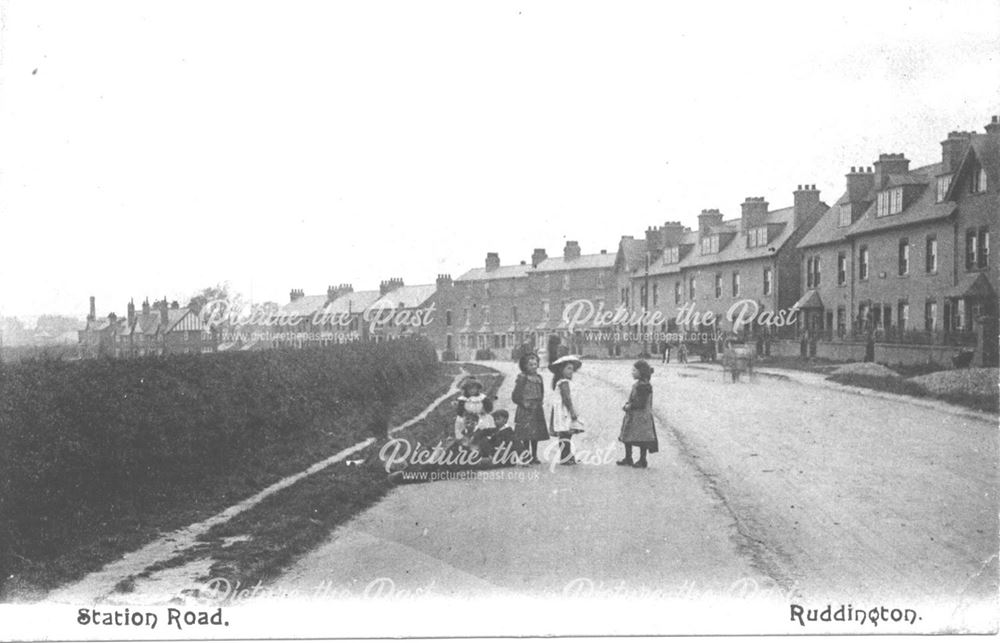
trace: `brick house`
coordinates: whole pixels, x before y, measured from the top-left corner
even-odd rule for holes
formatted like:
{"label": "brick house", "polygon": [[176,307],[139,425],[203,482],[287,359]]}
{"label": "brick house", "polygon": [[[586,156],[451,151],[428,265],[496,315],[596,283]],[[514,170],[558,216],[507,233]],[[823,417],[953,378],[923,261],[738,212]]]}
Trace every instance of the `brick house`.
{"label": "brick house", "polygon": [[438,283],[406,286],[400,277],[380,282],[380,297],[367,307],[362,315],[362,325],[366,327],[367,338],[371,341],[379,342],[411,336],[426,336],[439,348],[445,340],[444,323],[439,311],[440,303],[437,295]]}
{"label": "brick house", "polygon": [[981,339],[996,336],[996,301],[997,267],[989,262],[989,235],[998,218],[997,195],[1000,136],[995,116],[985,133],[951,132],[943,142],[941,162],[912,169],[904,154],[881,154],[871,168],[852,167],[847,176],[845,193],[802,241],[803,315],[801,329],[820,342],[811,349],[816,355],[844,359],[862,359],[869,337],[879,344],[875,359],[888,362],[921,361],[947,361],[959,348],[980,346],[976,359],[978,363],[996,363],[996,342]]}
{"label": "brick house", "polygon": [[[498,253],[488,252],[483,267],[469,270],[450,283],[452,289],[444,299],[443,315],[446,329],[445,349],[454,351],[457,357],[472,358],[478,350],[491,350],[499,357],[506,357],[511,350],[525,342],[534,343],[528,298],[528,272],[532,267],[523,261],[512,265],[501,265]],[[536,250],[535,257],[544,256],[544,251]]]}
{"label": "brick house", "polygon": [[[772,210],[764,197],[748,197],[741,206],[741,217],[729,220],[717,209],[702,210],[696,231],[672,221],[652,231],[649,242],[652,249],[649,269],[641,268],[633,272],[629,297],[635,308],[660,312],[665,319],[656,330],[668,332],[684,331],[734,330],[729,311],[736,317],[745,309],[749,315],[764,319],[791,308],[800,298],[800,252],[796,245],[827,209],[814,185],[801,185],[793,192],[793,206]],[[772,326],[760,326],[751,321],[743,325],[739,332],[745,337],[771,336],[781,331]],[[712,313],[714,323],[704,324],[706,311]]]}
{"label": "brick house", "polygon": [[79,355],[84,358],[103,357],[125,358],[155,355],[214,352],[217,348],[217,339],[203,324],[200,316],[188,308],[181,308],[177,302],[168,303],[166,299],[151,305],[147,298],[138,312],[133,302],[128,303],[126,316],[120,319],[114,312],[101,319],[96,318],[95,297],[90,297],[90,310],[85,328],[79,332]]}
{"label": "brick house", "polygon": [[532,258],[534,266],[528,273],[528,291],[524,297],[528,312],[527,318],[533,321],[532,336],[535,340],[535,346],[544,347],[548,336],[557,335],[568,351],[579,355],[604,350],[598,342],[588,341],[585,330],[577,329],[571,334],[562,313],[570,302],[583,299],[593,303],[596,309],[612,309],[616,307],[618,278],[616,273],[617,253],[611,255],[605,250],[595,254],[583,255],[577,241],[567,241],[561,257]]}

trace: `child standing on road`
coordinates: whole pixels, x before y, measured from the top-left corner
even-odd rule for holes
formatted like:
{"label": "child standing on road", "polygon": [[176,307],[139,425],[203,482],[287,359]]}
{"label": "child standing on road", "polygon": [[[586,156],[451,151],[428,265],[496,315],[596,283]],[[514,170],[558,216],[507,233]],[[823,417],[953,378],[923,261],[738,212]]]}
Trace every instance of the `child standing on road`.
{"label": "child standing on road", "polygon": [[553,401],[550,425],[551,436],[558,437],[560,449],[559,463],[563,465],[573,465],[577,463],[572,453],[571,438],[573,434],[583,432],[582,426],[572,399],[571,388],[571,381],[575,372],[583,366],[580,359],[573,355],[566,355],[549,364],[549,368],[553,374],[553,388],[556,392],[557,398]]}
{"label": "child standing on road", "polygon": [[519,360],[520,373],[517,377],[511,398],[517,407],[514,419],[514,431],[521,460],[525,464],[537,464],[541,462],[537,455],[538,442],[548,440],[549,436],[544,413],[544,381],[538,373],[539,359],[534,353],[524,353]]}
{"label": "child standing on road", "polygon": [[[655,453],[659,450],[652,410],[652,388],[650,380],[654,370],[644,359],[634,363],[632,374],[636,381],[632,388],[629,398],[623,408],[625,415],[619,439],[625,446],[625,457],[616,464],[623,466],[631,466],[637,468],[644,468],[648,466],[646,458],[647,453]],[[639,461],[633,461],[632,454],[633,447],[639,447]]]}

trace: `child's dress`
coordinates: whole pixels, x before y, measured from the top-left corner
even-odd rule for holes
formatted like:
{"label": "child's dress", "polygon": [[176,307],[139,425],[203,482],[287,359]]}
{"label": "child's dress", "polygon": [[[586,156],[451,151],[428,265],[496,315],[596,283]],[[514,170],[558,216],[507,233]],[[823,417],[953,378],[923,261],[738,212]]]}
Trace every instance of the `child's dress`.
{"label": "child's dress", "polygon": [[550,413],[550,419],[549,434],[556,437],[560,434],[569,434],[574,427],[572,417],[569,410],[565,404],[563,390],[568,396],[570,389],[570,380],[566,379],[562,379],[557,382]]}
{"label": "child's dress", "polygon": [[649,453],[656,453],[658,449],[658,442],[655,430],[655,423],[652,411],[652,387],[649,382],[637,381],[633,386],[626,407],[626,411],[621,430],[619,440],[628,445],[633,445],[646,448]]}
{"label": "child's dress", "polygon": [[537,374],[532,375],[521,373],[517,377],[512,395],[512,399],[517,406],[514,419],[514,427],[515,439],[522,441],[543,441],[548,440],[549,436],[544,409],[544,382],[541,376]]}
{"label": "child's dress", "polygon": [[457,397],[458,409],[454,430],[455,436],[458,440],[469,431],[466,430],[471,426],[471,431],[477,431],[482,429],[495,428],[495,423],[491,414],[491,400],[485,395],[481,393],[473,396],[461,396]]}

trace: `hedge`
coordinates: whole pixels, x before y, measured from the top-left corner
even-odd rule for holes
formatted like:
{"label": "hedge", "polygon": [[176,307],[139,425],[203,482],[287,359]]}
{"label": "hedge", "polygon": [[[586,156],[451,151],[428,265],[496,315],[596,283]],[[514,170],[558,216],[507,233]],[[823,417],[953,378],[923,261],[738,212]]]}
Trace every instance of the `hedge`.
{"label": "hedge", "polygon": [[[154,357],[125,360],[34,360],[0,366],[0,570],[5,574],[18,567],[18,561],[45,561],[75,544],[90,523],[137,519],[153,505],[168,502],[222,475],[231,475],[263,449],[309,448],[309,439],[319,429],[336,432],[337,443],[347,446],[384,428],[393,402],[438,369],[436,353],[429,343],[419,338],[376,344],[360,343],[305,350],[289,350]],[[358,417],[358,409],[366,411],[367,422],[337,427],[337,417]]]}

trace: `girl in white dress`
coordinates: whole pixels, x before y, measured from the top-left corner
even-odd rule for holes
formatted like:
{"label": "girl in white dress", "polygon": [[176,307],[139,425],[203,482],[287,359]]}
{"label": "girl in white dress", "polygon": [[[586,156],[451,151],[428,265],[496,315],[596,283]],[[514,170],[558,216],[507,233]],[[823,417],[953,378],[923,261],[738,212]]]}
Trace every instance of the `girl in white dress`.
{"label": "girl in white dress", "polygon": [[559,439],[560,452],[559,463],[565,465],[573,465],[577,463],[572,453],[571,438],[575,433],[584,432],[572,399],[571,383],[574,374],[583,364],[577,356],[567,355],[556,360],[548,366],[553,375],[553,388],[556,393],[553,397],[552,407],[549,426],[551,434]]}

